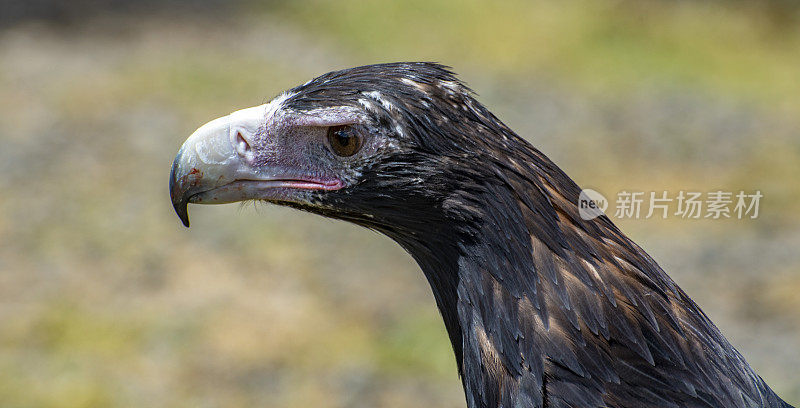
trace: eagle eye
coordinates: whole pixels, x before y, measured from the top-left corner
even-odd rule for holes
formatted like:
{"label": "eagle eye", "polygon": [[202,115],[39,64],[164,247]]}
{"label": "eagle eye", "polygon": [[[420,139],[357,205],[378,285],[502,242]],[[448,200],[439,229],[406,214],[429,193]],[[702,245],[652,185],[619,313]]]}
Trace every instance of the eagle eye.
{"label": "eagle eye", "polygon": [[337,155],[343,157],[348,157],[357,153],[362,146],[362,139],[351,126],[343,125],[339,126],[332,126],[328,128],[327,137],[331,150]]}

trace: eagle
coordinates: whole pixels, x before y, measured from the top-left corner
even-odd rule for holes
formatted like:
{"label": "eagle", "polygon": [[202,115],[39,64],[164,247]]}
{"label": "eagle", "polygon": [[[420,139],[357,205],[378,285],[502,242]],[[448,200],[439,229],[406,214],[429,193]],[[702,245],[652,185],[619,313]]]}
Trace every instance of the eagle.
{"label": "eagle", "polygon": [[405,249],[419,265],[429,283],[452,345],[468,408],[577,407],[790,407],[762,380],[697,305],[646,252],[620,231],[607,216],[581,217],[579,203],[581,188],[546,156],[489,112],[449,67],[423,61],[363,66],[327,73],[278,95],[269,103],[236,111],[201,126],[183,143],[171,167],[170,198],[181,221],[188,227],[187,203],[210,204],[260,200],[354,223],[386,235]]}

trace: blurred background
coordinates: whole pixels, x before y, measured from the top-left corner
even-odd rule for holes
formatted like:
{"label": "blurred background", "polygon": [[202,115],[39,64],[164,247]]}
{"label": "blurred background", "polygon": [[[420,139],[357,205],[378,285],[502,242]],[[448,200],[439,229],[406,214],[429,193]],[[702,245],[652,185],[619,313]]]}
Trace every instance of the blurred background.
{"label": "blurred background", "polygon": [[427,0],[396,2],[303,1],[289,2],[224,1],[2,0],[0,4],[0,404],[4,407],[464,407],[464,399],[450,346],[425,279],[413,261],[390,239],[348,224],[271,206],[191,206],[192,229],[184,229],[170,207],[167,185],[171,162],[184,138],[206,121],[269,100],[279,92],[328,71],[369,63],[429,59],[451,65],[494,113],[547,154],[579,183],[613,196],[619,191],[762,191],[760,217],[754,220],[627,219],[617,221],[699,304],[762,377],[787,401],[800,405],[800,3],[793,1],[507,1],[499,2]]}

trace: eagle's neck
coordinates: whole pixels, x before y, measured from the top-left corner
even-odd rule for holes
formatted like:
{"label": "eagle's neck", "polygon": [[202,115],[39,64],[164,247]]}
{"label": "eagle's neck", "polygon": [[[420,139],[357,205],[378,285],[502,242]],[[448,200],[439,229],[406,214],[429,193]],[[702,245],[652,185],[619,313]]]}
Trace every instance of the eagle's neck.
{"label": "eagle's neck", "polygon": [[[392,236],[398,242],[410,253],[420,266],[430,285],[451,341],[468,400],[475,397],[470,391],[477,389],[499,393],[503,380],[495,375],[505,375],[503,365],[520,366],[518,361],[497,361],[498,366],[487,369],[483,361],[497,358],[497,350],[486,349],[488,336],[495,336],[492,340],[499,341],[498,336],[511,335],[511,328],[519,326],[516,320],[520,316],[494,316],[505,311],[516,310],[515,301],[521,297],[534,297],[536,275],[533,269],[531,234],[514,192],[506,186],[495,184],[452,196],[444,206],[441,222],[431,222],[424,231]],[[507,325],[487,328],[484,320]],[[482,384],[467,384],[473,379],[482,379]],[[501,322],[497,318],[515,320]]]}
{"label": "eagle's neck", "polygon": [[[420,266],[430,284],[453,347],[469,406],[482,406],[475,398],[494,398],[503,394],[509,378],[520,376],[520,370],[528,370],[534,378],[542,379],[544,361],[523,360],[519,342],[520,330],[525,330],[530,338],[533,328],[548,320],[547,314],[560,313],[556,293],[540,286],[540,269],[553,269],[555,264],[541,265],[544,259],[537,259],[536,254],[552,255],[564,250],[564,237],[558,226],[558,211],[547,194],[547,182],[555,183],[561,191],[573,192],[578,188],[565,176],[560,180],[532,179],[520,176],[517,172],[498,172],[496,167],[479,177],[459,183],[467,187],[449,196],[437,209],[441,211],[436,218],[429,213],[424,216],[430,221],[423,230],[391,236],[409,252]],[[532,399],[544,398],[543,385],[540,390],[530,394]],[[564,199],[562,205],[571,205],[572,199]]]}

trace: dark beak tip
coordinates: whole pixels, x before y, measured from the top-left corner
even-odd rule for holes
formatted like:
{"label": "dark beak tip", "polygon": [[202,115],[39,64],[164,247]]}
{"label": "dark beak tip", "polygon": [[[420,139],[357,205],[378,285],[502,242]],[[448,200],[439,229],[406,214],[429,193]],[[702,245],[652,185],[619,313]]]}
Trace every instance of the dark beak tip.
{"label": "dark beak tip", "polygon": [[190,223],[188,215],[188,201],[186,200],[173,201],[173,206],[175,211],[182,223],[186,228],[190,227]]}
{"label": "dark beak tip", "polygon": [[190,224],[188,214],[188,200],[185,195],[185,191],[182,191],[181,184],[177,177],[178,167],[180,158],[184,148],[182,146],[173,162],[170,175],[169,186],[170,194],[174,210],[185,227],[190,227]]}
{"label": "dark beak tip", "polygon": [[188,215],[185,215],[187,216],[181,218],[181,220],[183,224],[186,228],[189,228],[190,226],[190,221],[189,223]]}

